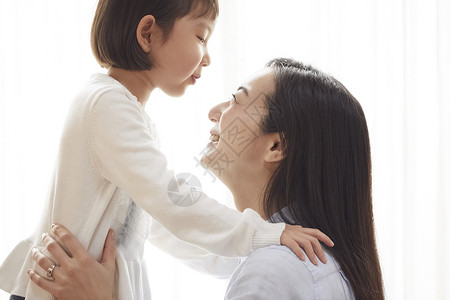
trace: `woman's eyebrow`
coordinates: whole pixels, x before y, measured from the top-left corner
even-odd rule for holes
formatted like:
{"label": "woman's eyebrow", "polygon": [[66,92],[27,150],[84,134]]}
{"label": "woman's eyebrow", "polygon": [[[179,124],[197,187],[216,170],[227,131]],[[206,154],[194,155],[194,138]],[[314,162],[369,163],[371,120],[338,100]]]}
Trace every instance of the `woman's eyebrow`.
{"label": "woman's eyebrow", "polygon": [[236,90],[240,91],[238,90],[243,90],[247,97],[248,95],[248,89],[242,86],[241,86]]}

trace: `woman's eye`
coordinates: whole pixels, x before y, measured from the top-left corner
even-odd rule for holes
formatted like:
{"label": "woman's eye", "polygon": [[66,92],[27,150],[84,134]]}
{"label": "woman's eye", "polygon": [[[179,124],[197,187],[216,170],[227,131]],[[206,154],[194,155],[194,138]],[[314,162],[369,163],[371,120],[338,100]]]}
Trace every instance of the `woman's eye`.
{"label": "woman's eye", "polygon": [[199,36],[198,37],[198,38],[202,44],[205,43],[205,39]]}

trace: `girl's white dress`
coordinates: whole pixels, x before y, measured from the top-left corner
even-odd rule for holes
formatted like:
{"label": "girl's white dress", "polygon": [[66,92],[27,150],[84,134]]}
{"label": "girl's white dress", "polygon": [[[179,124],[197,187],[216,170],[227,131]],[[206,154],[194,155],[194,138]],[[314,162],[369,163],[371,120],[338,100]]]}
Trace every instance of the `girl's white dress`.
{"label": "girl's white dress", "polygon": [[[0,267],[0,287],[6,292],[31,299],[55,299],[52,295],[42,290],[29,280],[27,270],[34,267],[45,277],[45,272],[36,265],[31,256],[33,247],[42,247],[41,234],[49,231],[52,223],[61,223],[74,233],[90,254],[100,260],[106,235],[110,227],[114,228],[117,236],[117,299],[149,299],[150,291],[143,255],[143,245],[152,229],[155,244],[182,259],[205,260],[205,269],[217,262],[223,266],[215,270],[207,271],[228,276],[236,265],[233,259],[221,258],[213,255],[209,256],[208,251],[226,257],[247,256],[253,249],[272,244],[278,244],[285,225],[265,222],[255,211],[247,210],[241,213],[223,206],[186,183],[180,187],[180,193],[190,194],[195,189],[197,202],[190,206],[178,206],[169,199],[167,187],[174,174],[167,170],[166,160],[156,142],[154,127],[136,97],[117,81],[105,74],[98,74],[93,76],[72,104],[63,130],[57,162],[49,195],[38,227],[32,236],[18,244]],[[155,226],[150,226],[152,216]],[[202,263],[194,262],[201,268]],[[178,247],[180,243],[185,247]]]}

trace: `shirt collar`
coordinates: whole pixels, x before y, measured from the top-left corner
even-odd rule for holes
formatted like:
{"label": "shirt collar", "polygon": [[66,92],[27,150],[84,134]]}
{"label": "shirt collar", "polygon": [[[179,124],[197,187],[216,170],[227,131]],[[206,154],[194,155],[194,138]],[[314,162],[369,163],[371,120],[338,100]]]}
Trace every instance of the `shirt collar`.
{"label": "shirt collar", "polygon": [[[292,215],[289,211],[288,207],[284,207],[280,212],[277,212],[271,216],[268,220],[269,222],[274,223],[285,223],[287,222],[293,224],[295,223],[295,221]],[[283,217],[281,215],[282,213]]]}

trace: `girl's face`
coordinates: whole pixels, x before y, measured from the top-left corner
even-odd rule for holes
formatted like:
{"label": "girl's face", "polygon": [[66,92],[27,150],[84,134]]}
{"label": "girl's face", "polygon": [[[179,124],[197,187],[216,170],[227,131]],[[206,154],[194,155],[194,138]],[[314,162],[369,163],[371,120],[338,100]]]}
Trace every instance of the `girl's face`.
{"label": "girl's face", "polygon": [[[259,125],[263,116],[267,114],[266,96],[272,94],[274,89],[273,69],[267,68],[257,74],[246,83],[239,87],[237,91],[230,100],[217,105],[211,109],[208,116],[214,125],[211,131],[211,141],[208,145],[208,153],[202,157],[201,162],[229,187],[233,193],[233,188],[241,188],[241,182],[254,182],[258,180],[257,176],[263,176],[264,181],[272,172],[266,160],[266,156],[273,135],[263,135],[260,131]],[[240,205],[236,203],[238,210]]]}
{"label": "girl's face", "polygon": [[161,89],[170,96],[179,96],[183,95],[187,86],[192,85],[201,77],[202,69],[210,64],[210,58],[207,47],[209,39],[214,29],[215,21],[207,18],[194,18],[190,14],[175,21],[172,31],[164,42],[162,33],[155,37],[152,36],[152,45],[149,56],[149,60],[153,65],[151,72],[155,75],[153,84]]}

